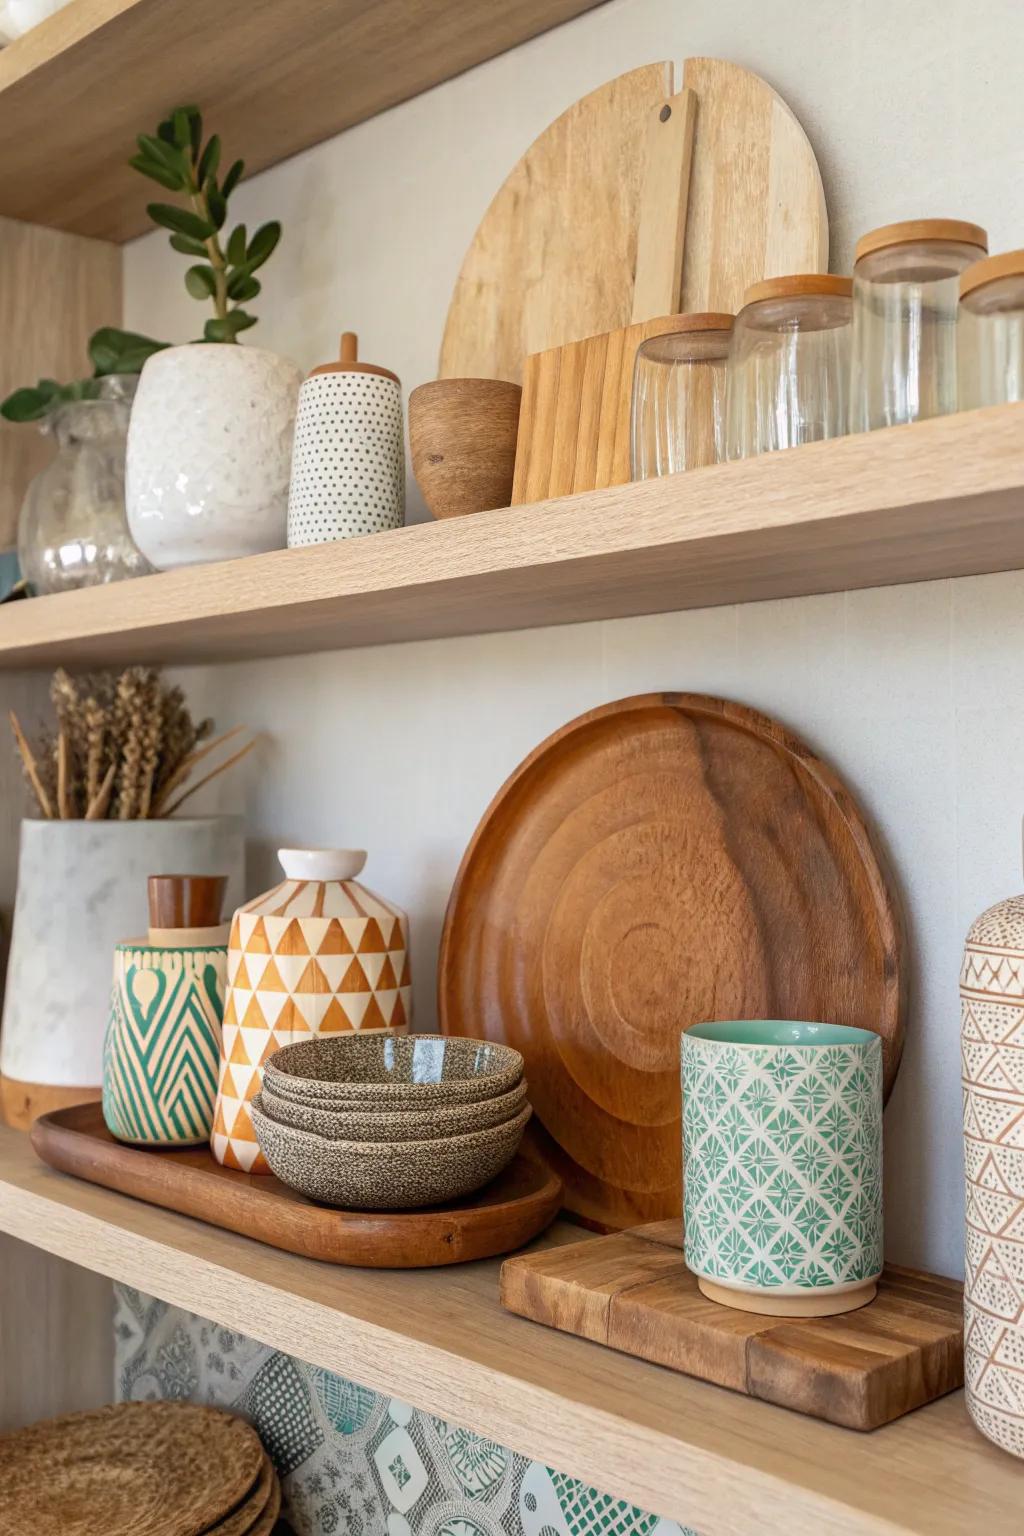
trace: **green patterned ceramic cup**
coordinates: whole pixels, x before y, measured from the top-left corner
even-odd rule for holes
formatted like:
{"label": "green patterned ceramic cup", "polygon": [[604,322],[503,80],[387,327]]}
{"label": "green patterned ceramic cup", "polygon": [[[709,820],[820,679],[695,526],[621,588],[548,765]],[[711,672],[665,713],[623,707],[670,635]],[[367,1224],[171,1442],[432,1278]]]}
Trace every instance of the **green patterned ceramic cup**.
{"label": "green patterned ceramic cup", "polygon": [[873,1299],[882,1265],[882,1066],[880,1038],[869,1031],[830,1024],[758,1020],[700,1024],[682,1035],[685,1260],[707,1297],[740,1309],[777,1315],[823,1316],[852,1310]]}
{"label": "green patterned ceramic cup", "polygon": [[103,1081],[103,1113],[108,1128],[117,1139],[141,1145],[186,1146],[208,1141],[212,1128],[217,1088],[226,978],[226,944],[165,946],[138,941],[116,945],[111,1013],[105,1041]]}

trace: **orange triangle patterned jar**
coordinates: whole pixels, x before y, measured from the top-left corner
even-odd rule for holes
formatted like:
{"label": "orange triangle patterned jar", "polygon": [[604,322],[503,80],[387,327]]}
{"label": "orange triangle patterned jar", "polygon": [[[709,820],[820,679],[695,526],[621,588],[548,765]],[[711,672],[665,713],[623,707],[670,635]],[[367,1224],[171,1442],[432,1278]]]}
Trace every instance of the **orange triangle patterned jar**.
{"label": "orange triangle patterned jar", "polygon": [[353,850],[279,850],[285,881],[236,911],[230,932],[220,1077],[211,1146],[220,1164],[257,1174],[270,1171],[258,1147],[248,1105],[262,1082],[262,1063],[278,1048],[309,1036],[388,1029],[408,1030],[411,1012],[408,917],[400,909],[367,890],[356,879],[366,861],[366,852]]}

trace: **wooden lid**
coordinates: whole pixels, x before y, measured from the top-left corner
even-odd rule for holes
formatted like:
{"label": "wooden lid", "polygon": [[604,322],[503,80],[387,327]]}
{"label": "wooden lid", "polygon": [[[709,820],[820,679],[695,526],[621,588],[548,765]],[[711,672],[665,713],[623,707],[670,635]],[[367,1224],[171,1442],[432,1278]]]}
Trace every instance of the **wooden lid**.
{"label": "wooden lid", "polygon": [[220,924],[222,907],[227,885],[227,876],[173,875],[153,875],[148,878],[149,921],[151,929],[167,930],[215,927]]}
{"label": "wooden lid", "polygon": [[983,251],[988,251],[988,234],[982,227],[965,221],[946,219],[924,219],[899,222],[879,227],[861,237],[855,248],[855,263],[869,254],[889,246],[927,241],[953,242],[976,246]]}
{"label": "wooden lid", "polygon": [[730,331],[734,323],[734,315],[726,312],[691,312],[683,314],[667,316],[646,323],[664,328],[653,333],[645,340],[654,340],[663,335],[705,331]]}
{"label": "wooden lid", "polygon": [[852,278],[830,274],[812,273],[781,276],[762,280],[749,286],[744,293],[744,306],[772,299],[807,297],[852,297]]}
{"label": "wooden lid", "polygon": [[341,334],[339,361],[320,365],[311,370],[309,377],[338,372],[357,372],[381,376],[392,380],[397,384],[401,384],[398,376],[391,371],[379,366],[358,361],[358,339],[356,333],[346,332]]}
{"label": "wooden lid", "polygon": [[960,297],[1001,278],[1013,276],[1024,276],[1024,249],[1019,249],[983,258],[974,263],[960,275]]}

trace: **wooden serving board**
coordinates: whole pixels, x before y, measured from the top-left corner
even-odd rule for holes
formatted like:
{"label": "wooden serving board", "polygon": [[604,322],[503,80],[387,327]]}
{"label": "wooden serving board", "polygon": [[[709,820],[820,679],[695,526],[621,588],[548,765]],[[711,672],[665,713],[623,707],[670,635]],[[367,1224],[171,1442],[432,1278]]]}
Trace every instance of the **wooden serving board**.
{"label": "wooden serving board", "polygon": [[42,1116],[31,1129],[32,1144],[40,1159],[61,1171],[288,1251],[331,1263],[374,1268],[418,1268],[465,1262],[516,1250],[545,1229],[556,1216],[562,1199],[562,1182],[535,1159],[522,1153],[486,1188],[450,1206],[410,1212],[348,1212],[317,1205],[270,1175],[250,1175],[220,1166],[206,1147],[162,1151],[126,1146],[116,1141],[105,1127],[100,1105],[89,1103]]}
{"label": "wooden serving board", "polygon": [[852,797],[832,771],[782,725],[744,706],[700,695],[654,694],[612,702],[571,722],[538,746],[498,792],[463,858],[446,914],[439,965],[439,1015],[442,1032],[498,1040],[523,1052],[535,1115],[527,1136],[566,1183],[566,1207],[584,1222],[607,1231],[667,1217],[681,1210],[680,1034],[692,1024],[713,1019],[788,1018],[861,1026],[882,1037],[886,1093],[894,1080],[903,1042],[902,937],[898,911],[870,833]]}
{"label": "wooden serving board", "polygon": [[498,378],[520,383],[525,356],[674,311],[737,311],[746,286],[767,276],[828,270],[828,227],[820,175],[810,143],[790,109],[763,80],[726,60],[687,58],[677,92],[672,62],[653,63],[618,76],[571,105],[524,153],[490,204],[465,256],[451,301],[441,348],[439,376]]}
{"label": "wooden serving board", "polygon": [[505,1308],[524,1317],[759,1399],[854,1429],[872,1430],[963,1385],[962,1285],[946,1278],[890,1266],[883,1272],[876,1299],[863,1309],[834,1318],[795,1320],[759,1316],[718,1305],[702,1295],[682,1256],[682,1222],[676,1218],[617,1234],[507,1259],[501,1268],[501,1301]]}

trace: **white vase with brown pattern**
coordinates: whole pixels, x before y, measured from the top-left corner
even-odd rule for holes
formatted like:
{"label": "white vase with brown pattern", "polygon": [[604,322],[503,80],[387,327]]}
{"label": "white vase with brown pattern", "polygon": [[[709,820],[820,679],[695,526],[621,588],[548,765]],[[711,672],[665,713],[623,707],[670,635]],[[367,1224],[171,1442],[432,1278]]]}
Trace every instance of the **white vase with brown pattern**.
{"label": "white vase with brown pattern", "polygon": [[966,1181],[965,1379],[968,1411],[980,1431],[1008,1452],[1024,1458],[1024,895],[997,904],[979,916],[968,934],[961,976],[963,1099]]}
{"label": "white vase with brown pattern", "polygon": [[251,1173],[268,1173],[251,1120],[248,1103],[261,1087],[263,1062],[280,1047],[312,1036],[389,1029],[408,1030],[412,1011],[408,919],[402,911],[357,882],[367,854],[356,850],[279,850],[285,881],[235,912],[229,939],[222,1053],[211,1147],[219,1163]]}

